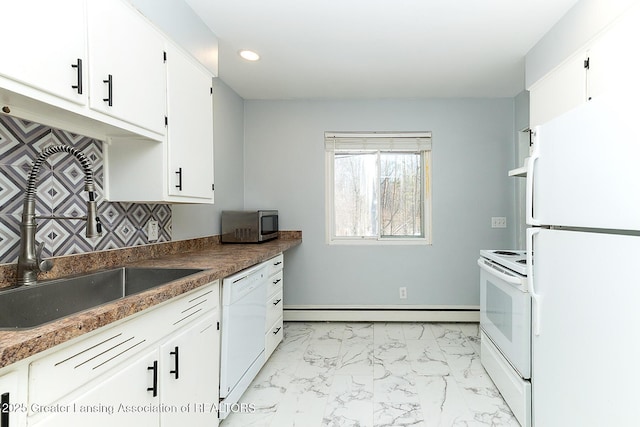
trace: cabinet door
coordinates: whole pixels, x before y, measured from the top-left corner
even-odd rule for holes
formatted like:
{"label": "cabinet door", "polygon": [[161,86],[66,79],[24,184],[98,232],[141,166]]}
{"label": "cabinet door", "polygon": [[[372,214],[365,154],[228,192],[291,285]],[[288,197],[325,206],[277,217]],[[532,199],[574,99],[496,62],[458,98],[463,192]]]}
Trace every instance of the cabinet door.
{"label": "cabinet door", "polygon": [[0,375],[0,427],[26,425],[25,420],[28,407],[25,394],[26,390],[26,372],[19,370]]}
{"label": "cabinet door", "polygon": [[[154,381],[154,374],[159,375],[158,352],[156,348],[121,364],[122,368],[96,380],[97,385],[93,387],[89,385],[86,392],[78,397],[68,402],[58,402],[59,408],[67,408],[66,412],[60,412],[42,420],[35,425],[39,427],[47,427],[58,426],[62,427],[75,426],[110,427],[115,425],[140,427],[147,426],[157,427],[159,423],[159,415],[157,411],[143,409],[159,407],[159,397],[153,395]],[[156,391],[159,386],[159,377],[156,376]],[[154,361],[157,367],[154,373]]]}
{"label": "cabinet door", "polygon": [[179,333],[161,346],[161,400],[163,405],[174,406],[181,410],[177,412],[169,412],[162,414],[162,425],[187,425],[195,427],[217,425],[218,416],[217,411],[219,376],[219,331],[217,327],[219,317],[216,311],[185,330]]}
{"label": "cabinet door", "polygon": [[640,69],[640,57],[634,51],[640,36],[640,6],[635,6],[619,20],[591,46],[587,54],[589,58],[588,83],[588,99],[598,98],[601,94],[611,91],[626,93],[637,98],[638,94],[638,69]]}
{"label": "cabinet door", "polygon": [[586,58],[585,52],[581,52],[573,56],[559,67],[530,88],[530,122],[531,128],[544,123],[581,104],[586,101],[586,72],[584,62]]}
{"label": "cabinet door", "polygon": [[[11,79],[40,90],[79,104],[86,104],[87,96],[87,88],[78,89],[78,81],[86,82],[86,46],[84,0],[22,0],[18,1],[3,1],[0,7],[0,16],[2,16],[2,33],[4,39],[2,45],[2,57],[0,61],[0,74]],[[78,65],[79,59],[83,63],[78,69],[71,66]]]}
{"label": "cabinet door", "polygon": [[169,169],[169,194],[175,196],[196,197],[213,201],[213,116],[212,77],[178,49],[172,46],[167,46],[167,82]]}
{"label": "cabinet door", "polygon": [[164,56],[164,43],[159,33],[137,12],[121,0],[87,1],[90,85],[90,98],[89,103],[91,108],[157,133],[164,134],[164,119],[166,108],[166,94]]}

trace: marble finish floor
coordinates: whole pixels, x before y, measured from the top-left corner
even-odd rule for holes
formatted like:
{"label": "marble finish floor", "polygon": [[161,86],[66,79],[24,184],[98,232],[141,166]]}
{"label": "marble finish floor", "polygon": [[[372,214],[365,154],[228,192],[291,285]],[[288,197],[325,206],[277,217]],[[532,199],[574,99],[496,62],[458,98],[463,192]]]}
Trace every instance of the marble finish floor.
{"label": "marble finish floor", "polygon": [[478,323],[362,323],[286,322],[284,339],[241,398],[252,410],[232,414],[221,423],[221,427],[281,427],[360,426],[364,427],[439,426],[520,426],[480,363]]}

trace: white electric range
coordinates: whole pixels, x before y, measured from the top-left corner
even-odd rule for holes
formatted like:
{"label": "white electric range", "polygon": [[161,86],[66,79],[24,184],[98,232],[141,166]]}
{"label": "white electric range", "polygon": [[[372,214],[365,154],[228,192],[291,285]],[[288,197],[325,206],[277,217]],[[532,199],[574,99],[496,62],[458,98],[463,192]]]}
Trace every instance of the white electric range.
{"label": "white electric range", "polygon": [[526,252],[519,250],[481,250],[478,264],[481,269],[480,297],[481,359],[483,365],[521,425],[526,427],[531,425],[531,316],[532,299],[528,289]]}

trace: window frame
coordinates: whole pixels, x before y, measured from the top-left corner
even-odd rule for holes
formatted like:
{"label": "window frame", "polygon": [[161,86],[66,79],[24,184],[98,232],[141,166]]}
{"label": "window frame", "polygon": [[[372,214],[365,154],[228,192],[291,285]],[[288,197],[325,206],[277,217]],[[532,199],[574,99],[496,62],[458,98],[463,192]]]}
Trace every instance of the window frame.
{"label": "window frame", "polygon": [[[334,245],[432,245],[432,233],[431,224],[432,220],[431,207],[432,203],[431,180],[431,166],[432,162],[431,145],[431,132],[359,132],[355,133],[345,132],[325,132],[325,234],[327,244]],[[376,236],[336,236],[335,229],[335,202],[334,185],[335,174],[334,165],[336,152],[350,152],[345,148],[336,148],[336,141],[340,138],[346,138],[350,140],[365,139],[376,140],[371,148],[363,149],[354,149],[350,151],[355,154],[359,152],[378,152],[377,176],[379,183],[380,173],[379,153],[420,153],[422,213],[421,222],[423,236],[385,236],[381,235],[382,229],[381,218],[378,216],[378,232]],[[398,140],[403,138],[408,140],[422,138],[428,141],[428,148],[420,147],[420,149],[402,148],[393,147],[391,142],[385,149],[382,140]],[[377,194],[378,206],[380,202],[380,190]],[[405,147],[406,143],[400,146]]]}

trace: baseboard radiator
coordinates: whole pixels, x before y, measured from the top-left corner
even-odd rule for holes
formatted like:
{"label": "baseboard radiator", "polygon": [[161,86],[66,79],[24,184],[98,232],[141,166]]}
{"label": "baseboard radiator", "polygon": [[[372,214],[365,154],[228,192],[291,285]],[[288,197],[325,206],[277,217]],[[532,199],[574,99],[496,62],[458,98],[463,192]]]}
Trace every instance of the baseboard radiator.
{"label": "baseboard radiator", "polygon": [[284,305],[284,321],[325,321],[348,322],[479,322],[480,313],[478,306],[288,306]]}

